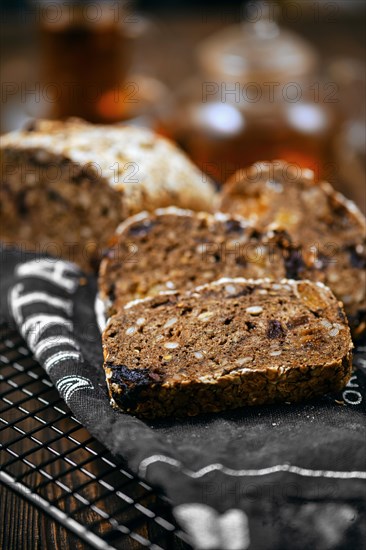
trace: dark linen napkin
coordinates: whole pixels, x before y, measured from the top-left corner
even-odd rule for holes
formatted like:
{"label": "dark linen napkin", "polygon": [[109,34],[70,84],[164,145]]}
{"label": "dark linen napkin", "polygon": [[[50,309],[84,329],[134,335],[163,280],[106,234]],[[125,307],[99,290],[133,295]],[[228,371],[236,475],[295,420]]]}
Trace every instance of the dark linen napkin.
{"label": "dark linen napkin", "polygon": [[189,535],[193,546],[198,549],[255,550],[339,549],[362,548],[365,540],[366,476],[365,458],[366,444],[365,414],[366,406],[366,347],[361,342],[355,350],[355,372],[344,391],[306,404],[245,408],[220,414],[211,414],[185,419],[169,419],[147,422],[113,410],[109,404],[103,372],[101,340],[95,316],[96,279],[84,275],[73,263],[2,248],[1,315],[3,320],[14,323],[74,414],[87,429],[112,452],[126,460],[130,468],[151,484],[163,490],[171,500],[175,517]]}

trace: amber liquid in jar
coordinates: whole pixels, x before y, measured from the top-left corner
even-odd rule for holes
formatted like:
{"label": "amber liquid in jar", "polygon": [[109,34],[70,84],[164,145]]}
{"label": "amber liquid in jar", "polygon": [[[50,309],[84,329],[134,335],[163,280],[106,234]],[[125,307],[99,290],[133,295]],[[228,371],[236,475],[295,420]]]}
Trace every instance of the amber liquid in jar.
{"label": "amber liquid in jar", "polygon": [[192,109],[183,110],[180,117],[174,121],[167,132],[186,152],[201,169],[219,183],[223,183],[239,169],[259,161],[281,159],[300,167],[313,169],[316,179],[331,179],[333,167],[332,156],[332,136],[334,132],[335,123],[331,115],[316,105],[291,107],[288,113],[283,113],[279,116],[247,116],[234,106],[216,103],[214,104],[195,104]]}
{"label": "amber liquid in jar", "polygon": [[333,112],[320,96],[322,92],[318,78],[318,56],[312,46],[295,33],[279,26],[267,4],[258,2],[258,16],[247,21],[223,28],[207,38],[197,48],[197,59],[199,72],[177,90],[177,106],[171,118],[170,132],[172,136],[201,168],[222,184],[237,170],[258,161],[281,159],[314,170],[316,179],[326,177],[330,168],[332,139],[335,132],[335,117]]}
{"label": "amber liquid in jar", "polygon": [[[42,65],[42,81],[51,117],[58,118],[77,116],[92,122],[114,122],[109,109],[108,116],[104,114],[105,98],[113,95],[113,100],[117,105],[123,93],[123,81],[129,66],[129,49],[128,40],[123,31],[123,26],[118,15],[113,9],[112,3],[104,2],[97,4],[100,11],[93,12],[86,10],[87,3],[64,4],[62,15],[54,14],[52,18],[49,12],[40,17],[40,30]],[[120,118],[120,106],[116,111],[116,119]]]}

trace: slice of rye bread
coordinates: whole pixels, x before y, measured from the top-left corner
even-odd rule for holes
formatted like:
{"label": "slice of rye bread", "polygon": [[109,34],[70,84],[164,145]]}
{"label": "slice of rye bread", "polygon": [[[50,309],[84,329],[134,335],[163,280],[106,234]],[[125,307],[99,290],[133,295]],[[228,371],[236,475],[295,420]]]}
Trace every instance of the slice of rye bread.
{"label": "slice of rye bread", "polygon": [[186,293],[162,293],[157,296],[131,302],[111,318],[103,334],[104,368],[112,406],[141,417],[154,418],[169,416],[190,416],[206,412],[216,412],[248,405],[256,405],[306,400],[326,393],[340,390],[350,378],[352,367],[352,342],[346,318],[341,305],[329,289],[320,283],[286,280],[276,283],[267,279],[253,280],[238,278],[224,278]]}
{"label": "slice of rye bread", "polygon": [[3,136],[1,142],[1,162],[2,182],[0,193],[1,239],[9,243],[21,244],[23,248],[49,253],[79,263],[85,270],[92,270],[97,266],[110,237],[118,225],[127,217],[142,210],[153,210],[158,207],[175,205],[196,210],[213,210],[214,188],[208,180],[173,143],[144,128],[121,126],[102,126],[89,124],[78,119],[70,119],[64,122],[40,120],[33,123],[26,128]]}
{"label": "slice of rye bread", "polygon": [[197,213],[172,207],[158,210],[152,213],[143,212],[127,220],[118,228],[115,238],[115,243],[101,263],[99,275],[99,286],[100,296],[106,307],[108,316],[116,312],[128,301],[154,295],[167,290],[190,290],[197,286],[226,276],[256,278],[270,277],[279,280],[293,274],[299,261],[299,251],[293,248],[285,232],[261,232],[246,223],[243,218],[218,213],[213,215],[203,212]]}
{"label": "slice of rye bread", "polygon": [[[262,230],[277,229],[286,229],[294,244],[301,245],[305,276],[313,280],[318,280],[328,285],[343,303],[355,337],[366,330],[366,225],[365,218],[354,204],[332,188],[328,182],[315,183],[313,172],[279,161],[258,163],[238,172],[224,185],[217,209],[233,214],[241,214]],[[311,276],[307,271],[310,267]]]}
{"label": "slice of rye bread", "polygon": [[[100,296],[106,307],[107,315],[111,315],[130,300],[152,295],[169,289],[186,290],[224,276],[255,278],[268,277],[278,280],[282,278],[306,279],[323,282],[339,295],[349,279],[355,284],[356,276],[360,285],[364,276],[362,270],[349,266],[347,271],[337,271],[337,264],[315,261],[312,252],[293,245],[286,232],[278,230],[259,230],[249,225],[239,216],[234,215],[197,213],[172,207],[158,210],[151,214],[143,212],[125,221],[117,230],[114,244],[101,263],[99,278]],[[358,316],[353,314],[353,304],[346,301],[345,307],[352,321],[355,335],[362,332],[362,302],[359,306]],[[361,293],[363,289],[357,286],[346,288],[351,297]]]}

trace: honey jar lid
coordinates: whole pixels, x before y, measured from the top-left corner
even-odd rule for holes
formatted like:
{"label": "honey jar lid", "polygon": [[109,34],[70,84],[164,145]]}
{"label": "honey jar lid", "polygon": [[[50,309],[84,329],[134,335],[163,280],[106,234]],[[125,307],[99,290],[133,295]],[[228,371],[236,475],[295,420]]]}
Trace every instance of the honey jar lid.
{"label": "honey jar lid", "polygon": [[205,74],[217,79],[234,82],[265,82],[269,81],[286,82],[312,74],[316,68],[318,60],[317,54],[311,45],[299,35],[280,26],[275,19],[273,10],[268,10],[269,2],[257,3],[256,16],[239,24],[230,26],[216,33],[200,44],[197,53],[199,62]]}

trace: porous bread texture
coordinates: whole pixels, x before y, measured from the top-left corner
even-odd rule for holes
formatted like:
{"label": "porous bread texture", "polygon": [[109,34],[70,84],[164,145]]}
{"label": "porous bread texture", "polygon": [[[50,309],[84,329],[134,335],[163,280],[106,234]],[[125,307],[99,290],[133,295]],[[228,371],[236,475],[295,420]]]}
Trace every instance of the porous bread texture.
{"label": "porous bread texture", "polygon": [[286,229],[294,244],[301,246],[304,270],[311,269],[312,274],[309,278],[326,283],[343,303],[355,337],[362,334],[366,329],[366,219],[355,204],[336,191],[328,182],[315,182],[313,171],[278,160],[271,162],[260,162],[233,175],[223,187],[217,207],[221,211],[244,216],[263,231],[274,229],[278,230]]}
{"label": "porous bread texture", "polygon": [[214,215],[204,212],[197,212],[172,207],[157,209],[154,213],[142,212],[128,219],[118,227],[115,237],[115,242],[101,263],[99,274],[99,286],[101,299],[105,302],[109,314],[113,313],[130,300],[143,298],[168,290],[188,290],[223,276],[242,276],[256,278],[267,276],[280,279],[287,275],[291,253],[296,254],[284,233],[268,232],[259,232],[241,217],[218,213]]}
{"label": "porous bread texture", "polygon": [[270,280],[249,280],[241,278],[224,278],[186,293],[161,293],[157,296],[130,303],[110,319],[103,335],[104,366],[111,403],[115,407],[144,418],[156,418],[168,416],[191,416],[207,412],[216,412],[242,406],[301,401],[341,389],[350,378],[352,366],[352,344],[349,328],[342,307],[328,288],[318,282],[282,280],[279,284]]}
{"label": "porous bread texture", "polygon": [[[2,188],[3,218],[1,237],[10,242],[22,241],[30,249],[33,241],[40,242],[57,241],[57,235],[66,242],[78,240],[84,248],[94,241],[100,256],[116,226],[128,216],[145,209],[150,210],[163,206],[175,205],[196,210],[212,210],[215,193],[212,183],[173,143],[145,128],[126,126],[105,126],[93,125],[77,119],[70,119],[64,122],[40,120],[25,129],[12,132],[2,137],[1,143],[3,184]],[[50,210],[50,217],[44,220],[43,229],[39,225],[46,207]],[[83,226],[71,231],[72,227],[77,225],[71,216],[83,219]],[[98,224],[107,229],[105,235],[94,229]],[[55,208],[52,232],[52,212]],[[101,212],[97,209],[98,203],[102,207]],[[95,208],[88,218],[88,212]],[[43,193],[43,200],[38,198]]]}
{"label": "porous bread texture", "polygon": [[240,276],[254,278],[260,277],[306,279],[322,282],[329,286],[338,297],[342,296],[355,336],[363,331],[363,300],[365,271],[349,262],[350,251],[340,246],[335,258],[331,258],[335,249],[321,250],[316,255],[304,242],[302,246],[295,245],[287,232],[279,228],[257,228],[239,215],[219,212],[212,214],[181,209],[172,207],[158,209],[153,213],[142,212],[124,221],[117,230],[113,244],[102,261],[99,274],[100,294],[109,315],[114,312],[129,300],[142,298],[167,290],[189,290],[197,285],[214,280],[222,276]]}

